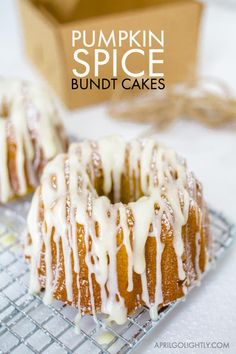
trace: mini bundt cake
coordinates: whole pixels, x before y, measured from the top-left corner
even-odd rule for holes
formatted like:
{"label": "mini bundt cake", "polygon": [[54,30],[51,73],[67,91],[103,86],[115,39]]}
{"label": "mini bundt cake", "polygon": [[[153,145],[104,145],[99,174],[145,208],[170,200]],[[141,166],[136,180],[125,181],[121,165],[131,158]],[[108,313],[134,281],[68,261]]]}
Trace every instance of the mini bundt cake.
{"label": "mini bundt cake", "polygon": [[0,83],[0,203],[4,203],[19,196],[23,196],[35,189],[39,182],[39,178],[46,162],[53,158],[57,153],[64,152],[67,146],[67,140],[65,136],[63,128],[58,118],[58,114],[48,92],[43,91],[38,87],[28,83],[15,80],[8,80],[0,78]]}
{"label": "mini bundt cake", "polygon": [[159,145],[153,139],[125,141],[117,136],[96,141],[87,141],[71,145],[68,154],[60,154],[49,163],[44,170],[40,184],[34,196],[28,217],[28,230],[25,249],[26,258],[30,261],[31,276],[30,281],[30,292],[37,292],[45,288],[44,303],[50,303],[54,298],[77,307],[80,315],[103,313],[119,324],[125,323],[128,315],[141,305],[146,305],[150,310],[151,319],[156,319],[160,308],[177,299],[184,296],[188,288],[200,279],[210,259],[212,243],[209,230],[208,211],[202,196],[201,185],[187,168],[185,162],[172,150]]}

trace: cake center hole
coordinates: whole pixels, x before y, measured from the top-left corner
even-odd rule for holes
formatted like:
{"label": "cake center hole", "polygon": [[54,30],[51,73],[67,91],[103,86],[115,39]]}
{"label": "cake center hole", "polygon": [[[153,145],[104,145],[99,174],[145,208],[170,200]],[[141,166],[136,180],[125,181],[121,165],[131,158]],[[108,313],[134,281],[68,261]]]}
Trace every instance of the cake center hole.
{"label": "cake center hole", "polygon": [[96,181],[94,186],[99,196],[104,196],[104,195],[109,198],[112,204],[121,202],[122,203],[127,204],[130,202],[136,202],[139,198],[143,196],[141,189],[137,187],[140,183],[140,181],[135,179],[135,183],[132,179],[130,179],[125,175],[121,175],[121,177],[119,181],[112,176],[112,187],[110,193],[106,194],[104,191],[103,186],[103,178],[99,179]]}

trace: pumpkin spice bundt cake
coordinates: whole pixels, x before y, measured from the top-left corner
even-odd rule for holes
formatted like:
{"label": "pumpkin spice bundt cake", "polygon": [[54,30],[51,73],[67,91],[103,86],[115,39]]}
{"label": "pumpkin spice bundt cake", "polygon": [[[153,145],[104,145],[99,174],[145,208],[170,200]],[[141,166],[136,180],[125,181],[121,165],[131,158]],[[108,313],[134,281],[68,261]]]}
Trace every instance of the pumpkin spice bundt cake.
{"label": "pumpkin spice bundt cake", "polygon": [[15,80],[8,80],[0,78],[0,83],[0,203],[4,203],[19,196],[23,196],[34,189],[38,185],[40,176],[43,168],[47,161],[53,158],[57,153],[65,151],[67,144],[63,128],[59,120],[54,104],[45,90],[42,92],[38,87],[28,83]]}
{"label": "pumpkin spice bundt cake", "polygon": [[28,231],[25,248],[26,257],[30,262],[31,275],[30,280],[30,292],[37,292],[45,288],[44,303],[50,303],[54,298],[77,307],[80,315],[103,313],[119,324],[125,323],[128,315],[141,305],[146,305],[150,310],[151,319],[156,319],[160,308],[177,299],[184,296],[188,288],[200,279],[211,256],[211,242],[207,209],[203,199],[201,185],[187,168],[185,162],[172,150],[161,146],[151,139],[130,141],[129,144],[117,136],[96,141],[87,141],[71,145],[68,154],[60,154],[49,163],[44,170],[40,184],[34,196],[28,218]]}

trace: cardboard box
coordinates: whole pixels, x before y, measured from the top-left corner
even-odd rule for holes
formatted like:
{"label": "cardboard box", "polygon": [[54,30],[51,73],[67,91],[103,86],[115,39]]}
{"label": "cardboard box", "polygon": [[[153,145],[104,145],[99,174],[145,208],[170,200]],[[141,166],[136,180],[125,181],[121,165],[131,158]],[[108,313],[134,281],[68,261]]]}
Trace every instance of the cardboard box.
{"label": "cardboard box", "polygon": [[[196,70],[197,50],[199,26],[202,9],[202,4],[193,0],[172,0],[167,1],[153,0],[121,0],[116,2],[108,0],[82,0],[78,1],[74,0],[61,1],[57,0],[19,0],[22,19],[26,50],[33,63],[37,66],[47,81],[54,89],[66,106],[71,109],[86,105],[93,104],[109,99],[115,92],[112,88],[105,90],[71,90],[72,71],[75,66],[74,55],[75,48],[72,47],[72,30],[98,31],[102,29],[105,34],[109,34],[112,30],[141,31],[150,30],[154,33],[159,33],[164,29],[165,37],[165,44],[163,56],[164,62],[163,69],[166,87],[171,83],[185,81],[193,78]],[[139,57],[133,55],[129,62],[130,67],[134,67],[137,72],[144,69],[147,76],[147,58],[140,55]],[[101,68],[101,77],[111,77],[112,62]],[[126,42],[119,50],[118,63],[124,53],[131,48]],[[120,81],[125,76],[118,64],[118,76]],[[90,54],[85,58],[91,65],[95,54]],[[91,74],[89,78],[95,78]]]}

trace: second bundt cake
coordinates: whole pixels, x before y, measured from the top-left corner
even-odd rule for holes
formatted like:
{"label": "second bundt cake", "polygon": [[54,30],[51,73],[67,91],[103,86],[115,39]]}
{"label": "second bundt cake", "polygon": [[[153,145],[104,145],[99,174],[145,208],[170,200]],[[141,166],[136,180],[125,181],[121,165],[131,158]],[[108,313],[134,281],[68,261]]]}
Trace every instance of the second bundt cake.
{"label": "second bundt cake", "polygon": [[44,165],[58,153],[65,151],[67,147],[67,141],[63,127],[58,117],[58,114],[48,92],[32,84],[16,80],[9,80],[1,78],[0,81],[0,203],[4,203],[19,196],[23,196],[34,189],[38,185],[40,176]]}
{"label": "second bundt cake", "polygon": [[146,305],[150,310],[151,319],[157,319],[159,308],[177,299],[184,296],[188,288],[200,279],[210,259],[211,243],[207,208],[203,199],[201,185],[187,168],[185,162],[172,150],[159,145],[153,139],[126,141],[118,137],[111,137],[96,141],[88,141],[71,145],[68,154],[60,154],[46,166],[39,186],[34,196],[28,218],[28,233],[25,250],[26,256],[30,262],[30,291],[35,292],[45,289],[44,301],[49,304],[54,298],[77,307],[80,315],[103,313],[119,324],[125,323],[128,315],[141,305]]}

